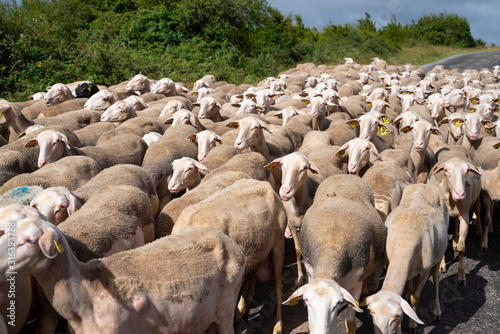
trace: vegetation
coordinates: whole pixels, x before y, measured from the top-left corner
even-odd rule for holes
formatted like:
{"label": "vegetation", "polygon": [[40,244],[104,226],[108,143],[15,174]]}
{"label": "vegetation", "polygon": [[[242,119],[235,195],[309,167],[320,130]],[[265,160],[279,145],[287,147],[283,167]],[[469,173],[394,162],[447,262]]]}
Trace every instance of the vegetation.
{"label": "vegetation", "polygon": [[[253,83],[303,62],[322,64],[342,63],[342,57],[353,57],[358,63],[369,63],[374,56],[398,61],[398,55],[404,55],[406,48],[417,48],[430,45],[469,48],[485,44],[472,38],[467,20],[454,14],[444,14],[425,16],[409,25],[398,23],[395,18],[386,26],[378,30],[368,13],[354,24],[330,25],[321,30],[305,27],[300,16],[285,16],[269,5],[266,0],[73,0],[13,0],[0,2],[0,37],[0,91],[3,98],[19,100],[54,83],[88,80],[101,84],[110,85],[127,80],[138,72],[153,78],[167,77],[190,84],[205,74],[214,74],[218,79],[236,83],[243,82]],[[403,56],[399,62],[408,63],[408,56]]]}

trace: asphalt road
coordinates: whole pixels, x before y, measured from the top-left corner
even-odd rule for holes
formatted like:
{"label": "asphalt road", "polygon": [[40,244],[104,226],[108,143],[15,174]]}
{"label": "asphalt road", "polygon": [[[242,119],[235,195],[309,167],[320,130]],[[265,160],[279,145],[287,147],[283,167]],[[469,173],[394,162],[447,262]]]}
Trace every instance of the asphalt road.
{"label": "asphalt road", "polygon": [[[442,314],[442,321],[433,321],[432,314],[433,286],[431,277],[423,289],[417,313],[425,325],[418,325],[418,333],[441,334],[447,333],[466,334],[478,333],[487,334],[500,334],[500,211],[497,207],[494,216],[494,232],[490,235],[488,252],[480,252],[480,243],[475,234],[475,229],[472,225],[466,240],[466,250],[464,264],[467,282],[466,286],[457,286],[458,254],[449,249],[446,254],[448,272],[441,275],[440,286],[440,299]],[[240,323],[235,325],[235,333],[249,334],[272,333],[275,319],[276,299],[274,295],[274,281],[263,283],[257,283],[254,305]],[[500,65],[500,51],[490,51],[453,56],[434,63],[421,66],[426,72],[439,64],[448,69],[458,68],[458,70],[487,68],[491,70],[494,65]],[[307,309],[301,301],[297,306],[283,306],[283,334],[308,333]],[[292,294],[296,273],[295,252],[292,240],[287,240],[283,273],[284,287],[284,300]],[[365,313],[357,313],[357,333],[373,333],[373,324],[365,306]],[[336,320],[334,333],[346,333],[344,323],[346,311],[342,310]],[[407,332],[407,316],[402,325],[403,333]]]}
{"label": "asphalt road", "polygon": [[419,68],[423,69],[426,73],[431,70],[437,65],[443,65],[445,69],[449,69],[449,70],[457,68],[461,71],[468,69],[475,69],[480,70],[483,68],[488,68],[491,72],[494,65],[500,65],[500,51],[486,51],[484,52],[480,52],[457,55],[453,56],[425,65],[419,66]]}

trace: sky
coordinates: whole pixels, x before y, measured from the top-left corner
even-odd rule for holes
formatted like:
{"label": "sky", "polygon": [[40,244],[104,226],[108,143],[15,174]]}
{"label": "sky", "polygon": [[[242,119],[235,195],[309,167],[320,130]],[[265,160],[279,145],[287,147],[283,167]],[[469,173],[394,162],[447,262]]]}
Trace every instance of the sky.
{"label": "sky", "polygon": [[482,39],[488,45],[494,44],[500,47],[500,0],[478,0],[474,1],[462,0],[335,0],[268,0],[269,4],[280,11],[283,15],[296,14],[300,15],[306,27],[315,27],[319,30],[330,24],[338,25],[348,23],[355,23],[359,19],[364,18],[366,12],[371,15],[371,20],[380,28],[386,25],[394,14],[398,23],[410,25],[413,19],[416,23],[422,15],[438,14],[443,12],[456,14],[467,19],[471,29],[471,33],[474,39]]}

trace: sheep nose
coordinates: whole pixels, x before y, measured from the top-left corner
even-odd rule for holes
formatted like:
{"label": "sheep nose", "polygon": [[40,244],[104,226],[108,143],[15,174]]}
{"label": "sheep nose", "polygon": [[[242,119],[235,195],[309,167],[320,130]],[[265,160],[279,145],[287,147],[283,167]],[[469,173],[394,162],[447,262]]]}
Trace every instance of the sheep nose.
{"label": "sheep nose", "polygon": [[39,160],[38,163],[38,167],[41,168],[47,164],[47,161],[45,160]]}
{"label": "sheep nose", "polygon": [[283,200],[289,200],[291,197],[291,190],[290,188],[286,186],[282,186],[280,189],[280,196],[282,199]]}
{"label": "sheep nose", "polygon": [[464,198],[465,196],[465,191],[463,190],[456,190],[455,193],[455,199],[459,200]]}
{"label": "sheep nose", "polygon": [[351,173],[355,173],[357,169],[357,164],[352,164],[352,163],[348,165],[349,172]]}
{"label": "sheep nose", "polygon": [[368,138],[367,134],[362,134],[360,137],[364,139],[367,139]]}
{"label": "sheep nose", "polygon": [[206,156],[206,155],[205,153],[201,153],[199,154],[198,155],[198,161],[202,161]]}

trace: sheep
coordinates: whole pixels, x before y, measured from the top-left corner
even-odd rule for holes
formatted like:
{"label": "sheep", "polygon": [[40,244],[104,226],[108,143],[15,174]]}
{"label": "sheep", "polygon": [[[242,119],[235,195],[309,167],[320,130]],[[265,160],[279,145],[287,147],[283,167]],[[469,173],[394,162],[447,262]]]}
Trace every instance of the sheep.
{"label": "sheep", "polygon": [[106,122],[98,122],[89,125],[81,129],[74,131],[74,133],[78,138],[82,147],[89,146],[95,146],[103,133],[113,130],[117,127],[118,123]]}
{"label": "sheep", "polygon": [[452,108],[454,113],[455,112],[462,112],[465,110],[466,106],[466,94],[463,90],[459,89],[455,89],[446,94],[442,102],[442,106],[445,108]]}
{"label": "sheep", "polygon": [[117,252],[138,247],[154,240],[154,219],[148,196],[141,190],[136,187],[127,185],[113,185],[104,187],[92,195],[79,209],[58,225],[62,233],[67,237],[73,251],[80,261],[86,262],[92,259],[108,256]]}
{"label": "sheep", "polygon": [[374,195],[375,207],[384,222],[391,211],[399,205],[404,189],[414,182],[412,176],[415,170],[409,150],[403,149],[390,149],[381,153],[378,158],[371,167],[367,169],[362,178],[368,182],[372,188]]}
{"label": "sheep", "polygon": [[203,131],[196,133],[191,134],[186,138],[194,144],[196,144],[198,148],[198,154],[197,158],[200,162],[203,161],[212,148],[216,147],[216,144],[219,143],[224,146],[224,142],[221,137],[214,132],[210,130],[203,130]]}
{"label": "sheep", "polygon": [[330,121],[325,118],[329,110],[329,107],[338,106],[330,101],[324,99],[323,96],[315,96],[310,103],[311,105],[310,115],[314,117],[315,121],[313,126],[313,130],[318,130],[325,131],[329,126]]}
{"label": "sheep", "polygon": [[141,74],[137,74],[136,76],[132,77],[126,85],[125,89],[129,92],[139,92],[141,95],[147,93],[151,91],[151,87],[152,81],[145,76]]}
{"label": "sheep", "polygon": [[203,178],[200,184],[196,188],[180,197],[173,200],[164,206],[155,223],[156,233],[156,238],[170,234],[174,224],[184,208],[188,206],[199,202],[218,191],[232,184],[240,179],[247,178],[251,178],[262,181],[270,181],[271,174],[269,170],[263,168],[267,162],[261,154],[256,152],[247,152],[249,153],[235,155],[230,160],[211,172]]}
{"label": "sheep", "polygon": [[[439,303],[439,266],[446,249],[448,242],[447,232],[449,221],[448,211],[441,193],[435,185],[414,184],[405,189],[400,205],[386,219],[387,232],[386,253],[389,264],[382,288],[379,292],[366,298],[366,303],[373,318],[375,332],[387,333],[401,331],[402,312],[406,313],[410,317],[409,326],[409,332],[416,332],[417,323],[423,324],[416,313],[421,291],[428,278],[430,272],[432,271],[434,286],[434,299],[432,312],[435,320],[441,320],[441,311]],[[406,283],[417,277],[417,285],[409,284],[412,306],[402,297]]]}
{"label": "sheep", "polygon": [[384,224],[374,207],[373,193],[368,183],[359,177],[348,175],[336,175],[326,179],[319,185],[313,204],[305,214],[301,229],[300,242],[309,283],[296,290],[283,304],[288,305],[302,297],[305,301],[308,309],[309,329],[311,333],[330,333],[333,321],[343,303],[347,302],[353,306],[347,310],[346,327],[349,333],[354,333],[356,329],[355,312],[363,312],[357,305],[361,294],[364,280],[368,283],[377,282],[384,256],[384,249],[386,233]]}
{"label": "sheep", "polygon": [[149,147],[155,142],[159,140],[162,136],[160,133],[154,132],[150,132],[146,134],[141,138],[146,142],[146,143],[148,146]]}
{"label": "sheep", "polygon": [[420,120],[420,118],[416,113],[409,111],[402,113],[396,117],[392,123],[393,125],[397,125],[400,129],[413,124],[415,122]]}
{"label": "sheep", "polygon": [[390,133],[387,131],[388,127],[380,120],[382,116],[378,116],[375,114],[365,114],[357,118],[345,122],[348,124],[354,129],[359,123],[359,138],[367,139],[373,143],[377,149],[378,152],[381,152],[389,148],[391,140],[386,141],[380,137],[377,136],[377,130],[379,130],[381,135],[384,136]]}
{"label": "sheep", "polygon": [[312,205],[315,192],[318,186],[318,182],[307,175],[307,170],[321,178],[318,168],[302,153],[294,152],[282,157],[275,159],[264,167],[271,170],[275,168],[280,167],[282,171],[282,180],[279,192],[288,220],[288,228],[293,237],[296,251],[298,275],[296,287],[302,286],[304,278],[302,271],[301,259],[301,253],[299,243],[299,231],[302,224],[303,217],[309,207]]}
{"label": "sheep", "polygon": [[166,96],[175,96],[179,95],[175,87],[175,84],[171,79],[167,78],[161,78],[163,79],[158,80],[151,89],[151,92],[157,94],[162,94]]}
{"label": "sheep", "polygon": [[29,96],[28,99],[34,101],[41,100],[45,97],[46,93],[47,92],[38,92],[34,94]]}
{"label": "sheep", "polygon": [[260,114],[262,111],[253,100],[249,99],[245,99],[239,103],[234,103],[230,105],[239,109],[238,110],[235,115],[252,114]]}
{"label": "sheep", "polygon": [[335,154],[337,157],[342,158],[348,155],[348,160],[347,169],[349,174],[362,176],[366,171],[370,165],[370,153],[373,153],[377,158],[379,153],[374,144],[366,139],[360,138],[355,138],[342,145]]}
{"label": "sheep", "polygon": [[101,122],[122,122],[126,120],[137,116],[136,112],[133,106],[129,103],[123,100],[119,100],[108,108],[106,110],[101,116]]}
{"label": "sheep", "polygon": [[[410,153],[415,168],[413,176],[413,181],[416,183],[426,183],[429,175],[430,169],[435,163],[434,151],[428,150],[428,146],[431,134],[438,135],[443,135],[439,129],[428,122],[424,120],[420,120],[399,130],[404,133],[412,132],[412,141]],[[397,147],[406,147],[404,145]]]}
{"label": "sheep", "polygon": [[72,96],[75,98],[89,98],[93,95],[97,93],[99,91],[99,87],[95,84],[91,82],[84,82],[80,84],[72,91]]}
{"label": "sheep", "polygon": [[173,116],[164,121],[164,124],[171,124],[172,126],[182,124],[191,125],[196,128],[197,128],[198,132],[206,129],[197,116],[192,112],[188,110],[184,109],[180,109],[179,111],[175,112]]}
{"label": "sheep", "polygon": [[199,119],[210,119],[215,122],[221,122],[223,119],[220,114],[220,110],[222,107],[220,103],[213,97],[208,96],[203,98],[198,102],[192,103],[192,106],[199,106],[200,108],[198,116]]}
{"label": "sheep", "polygon": [[283,126],[288,122],[290,121],[292,117],[296,116],[301,112],[296,109],[296,108],[292,106],[289,106],[285,108],[281,110],[280,110],[274,114],[274,117],[279,117],[277,118],[282,119],[282,126]]}
{"label": "sheep", "polygon": [[170,199],[170,193],[168,190],[168,178],[172,173],[172,168],[171,163],[176,159],[184,157],[190,157],[194,159],[197,157],[197,147],[191,143],[183,139],[197,130],[190,125],[181,124],[172,126],[165,132],[162,138],[155,143],[147,150],[143,160],[142,166],[149,174],[152,178],[155,184],[160,202],[160,208],[166,205]]}
{"label": "sheep", "polygon": [[442,119],[438,124],[440,125],[447,124],[446,126],[440,126],[440,131],[443,133],[444,139],[447,144],[454,145],[454,144],[461,145],[461,141],[459,141],[462,137],[464,133],[462,128],[465,121],[464,116],[460,113],[452,113]]}
{"label": "sheep", "polygon": [[149,174],[142,168],[138,166],[130,164],[119,164],[105,169],[73,192],[74,194],[80,201],[85,202],[97,192],[106,187],[112,185],[126,185],[133,186],[143,191],[148,196],[153,212],[153,214],[156,218],[159,208],[159,201],[154,183]]}
{"label": "sheep", "polygon": [[177,159],[172,162],[172,175],[168,185],[168,189],[173,195],[185,189],[188,191],[198,186],[201,180],[200,171],[208,172],[207,167],[202,164],[194,159],[187,157],[182,157],[184,158]]}
{"label": "sheep", "polygon": [[59,104],[65,101],[69,100],[73,98],[71,91],[67,86],[61,83],[57,83],[53,85],[46,88],[47,92],[43,99],[44,104],[48,107]]}
{"label": "sheep", "polygon": [[30,206],[36,208],[41,214],[43,218],[56,226],[78,210],[83,204],[80,199],[73,195],[66,187],[59,186],[57,187],[50,187],[37,194],[30,202]]}
{"label": "sheep", "polygon": [[481,192],[480,196],[481,200],[481,206],[484,207],[484,213],[483,220],[484,230],[479,224],[476,231],[478,235],[481,235],[481,251],[487,251],[488,247],[488,233],[492,231],[492,219],[494,204],[500,200],[499,183],[499,172],[500,152],[497,138],[484,138],[482,143],[475,155],[473,160],[481,174]]}
{"label": "sheep", "polygon": [[6,138],[10,144],[11,143],[14,142],[28,127],[34,125],[33,121],[27,119],[20,111],[18,107],[13,104],[6,102],[8,103],[0,103],[0,125],[4,126],[9,129],[9,134]]}
{"label": "sheep", "polygon": [[[459,254],[458,284],[465,285],[466,281],[465,272],[463,266],[463,258],[465,251],[465,239],[467,235],[469,222],[469,212],[479,197],[481,188],[480,171],[473,165],[471,160],[457,157],[444,161],[438,161],[433,168],[433,172],[429,179],[429,183],[437,185],[444,197],[450,216],[456,218],[455,223],[455,232],[453,238],[453,249],[458,250]],[[442,272],[446,270],[444,258],[440,268]],[[457,229],[459,230],[458,241],[456,233]]]}
{"label": "sheep", "polygon": [[101,110],[105,110],[120,99],[117,93],[113,92],[109,90],[101,90],[95,94],[86,101],[84,105],[84,109]]}
{"label": "sheep", "polygon": [[149,107],[149,105],[145,103],[143,99],[141,97],[133,95],[132,95],[122,100],[128,103],[133,107],[135,111],[140,111],[145,109]]}
{"label": "sheep", "polygon": [[0,195],[12,189],[22,186],[38,185],[44,188],[55,186],[64,186],[73,191],[81,186],[101,171],[96,161],[86,156],[68,156],[59,160],[31,173],[27,173],[18,175],[5,182],[0,189]]}
{"label": "sheep", "polygon": [[187,110],[191,109],[187,107],[184,102],[181,101],[177,99],[173,99],[168,101],[166,105],[164,106],[159,115],[159,117],[171,116],[176,112],[182,109],[187,109]]}
{"label": "sheep", "polygon": [[0,186],[2,185],[15,176],[20,174],[33,172],[34,170],[31,163],[26,155],[21,152],[14,150],[8,150],[4,151],[0,151]]}
{"label": "sheep", "polygon": [[22,109],[22,113],[24,114],[27,119],[33,120],[41,118],[56,116],[67,112],[76,110],[83,109],[85,104],[88,100],[85,98],[74,98],[76,99],[66,100],[59,104],[50,106],[46,106],[43,102],[37,102],[26,108]]}
{"label": "sheep", "polygon": [[161,123],[157,120],[142,116],[138,116],[133,118],[132,118],[125,121],[114,129],[106,132],[101,135],[96,144],[99,145],[112,138],[119,135],[128,134],[133,134],[141,137],[150,132],[155,131],[153,132],[163,133],[165,131]]}
{"label": "sheep", "polygon": [[[247,276],[238,307],[239,314],[243,315],[249,302],[251,302],[253,291],[249,291],[256,280],[266,281],[272,277],[271,262],[276,282],[277,306],[276,320],[273,333],[282,333],[281,310],[281,303],[283,291],[282,276],[282,268],[284,252],[284,241],[283,236],[286,226],[286,216],[280,199],[268,182],[249,179],[243,179],[220,191],[200,202],[184,209],[173,227],[172,236],[190,226],[208,226],[225,233],[241,247],[248,261],[246,272]],[[220,198],[232,198],[232,201],[220,201]],[[252,273],[256,276],[247,275]]]}
{"label": "sheep", "polygon": [[[208,228],[191,228],[178,235],[158,240],[149,245],[85,263],[79,262],[70,250],[69,244],[61,232],[48,222],[33,217],[17,221],[17,240],[35,240],[36,247],[27,242],[17,248],[16,259],[19,278],[32,274],[42,287],[52,305],[68,321],[71,331],[80,333],[86,331],[116,333],[127,331],[137,332],[142,331],[150,332],[155,331],[200,333],[209,330],[224,333],[233,331],[234,308],[246,264],[245,256],[236,244],[223,234]],[[7,260],[2,260],[0,281],[5,282],[9,278]],[[49,268],[61,268],[50,275],[46,275]],[[2,246],[6,247],[6,238],[1,239]],[[175,268],[179,270],[164,270],[165,266]],[[178,282],[190,282],[187,286]],[[103,317],[110,321],[101,321]]]}
{"label": "sheep", "polygon": [[464,134],[462,142],[462,146],[469,150],[472,157],[473,157],[475,152],[481,144],[480,138],[484,136],[484,132],[481,132],[482,127],[487,127],[492,123],[489,121],[484,119],[484,117],[479,113],[469,113],[464,116],[464,121],[463,126]]}

